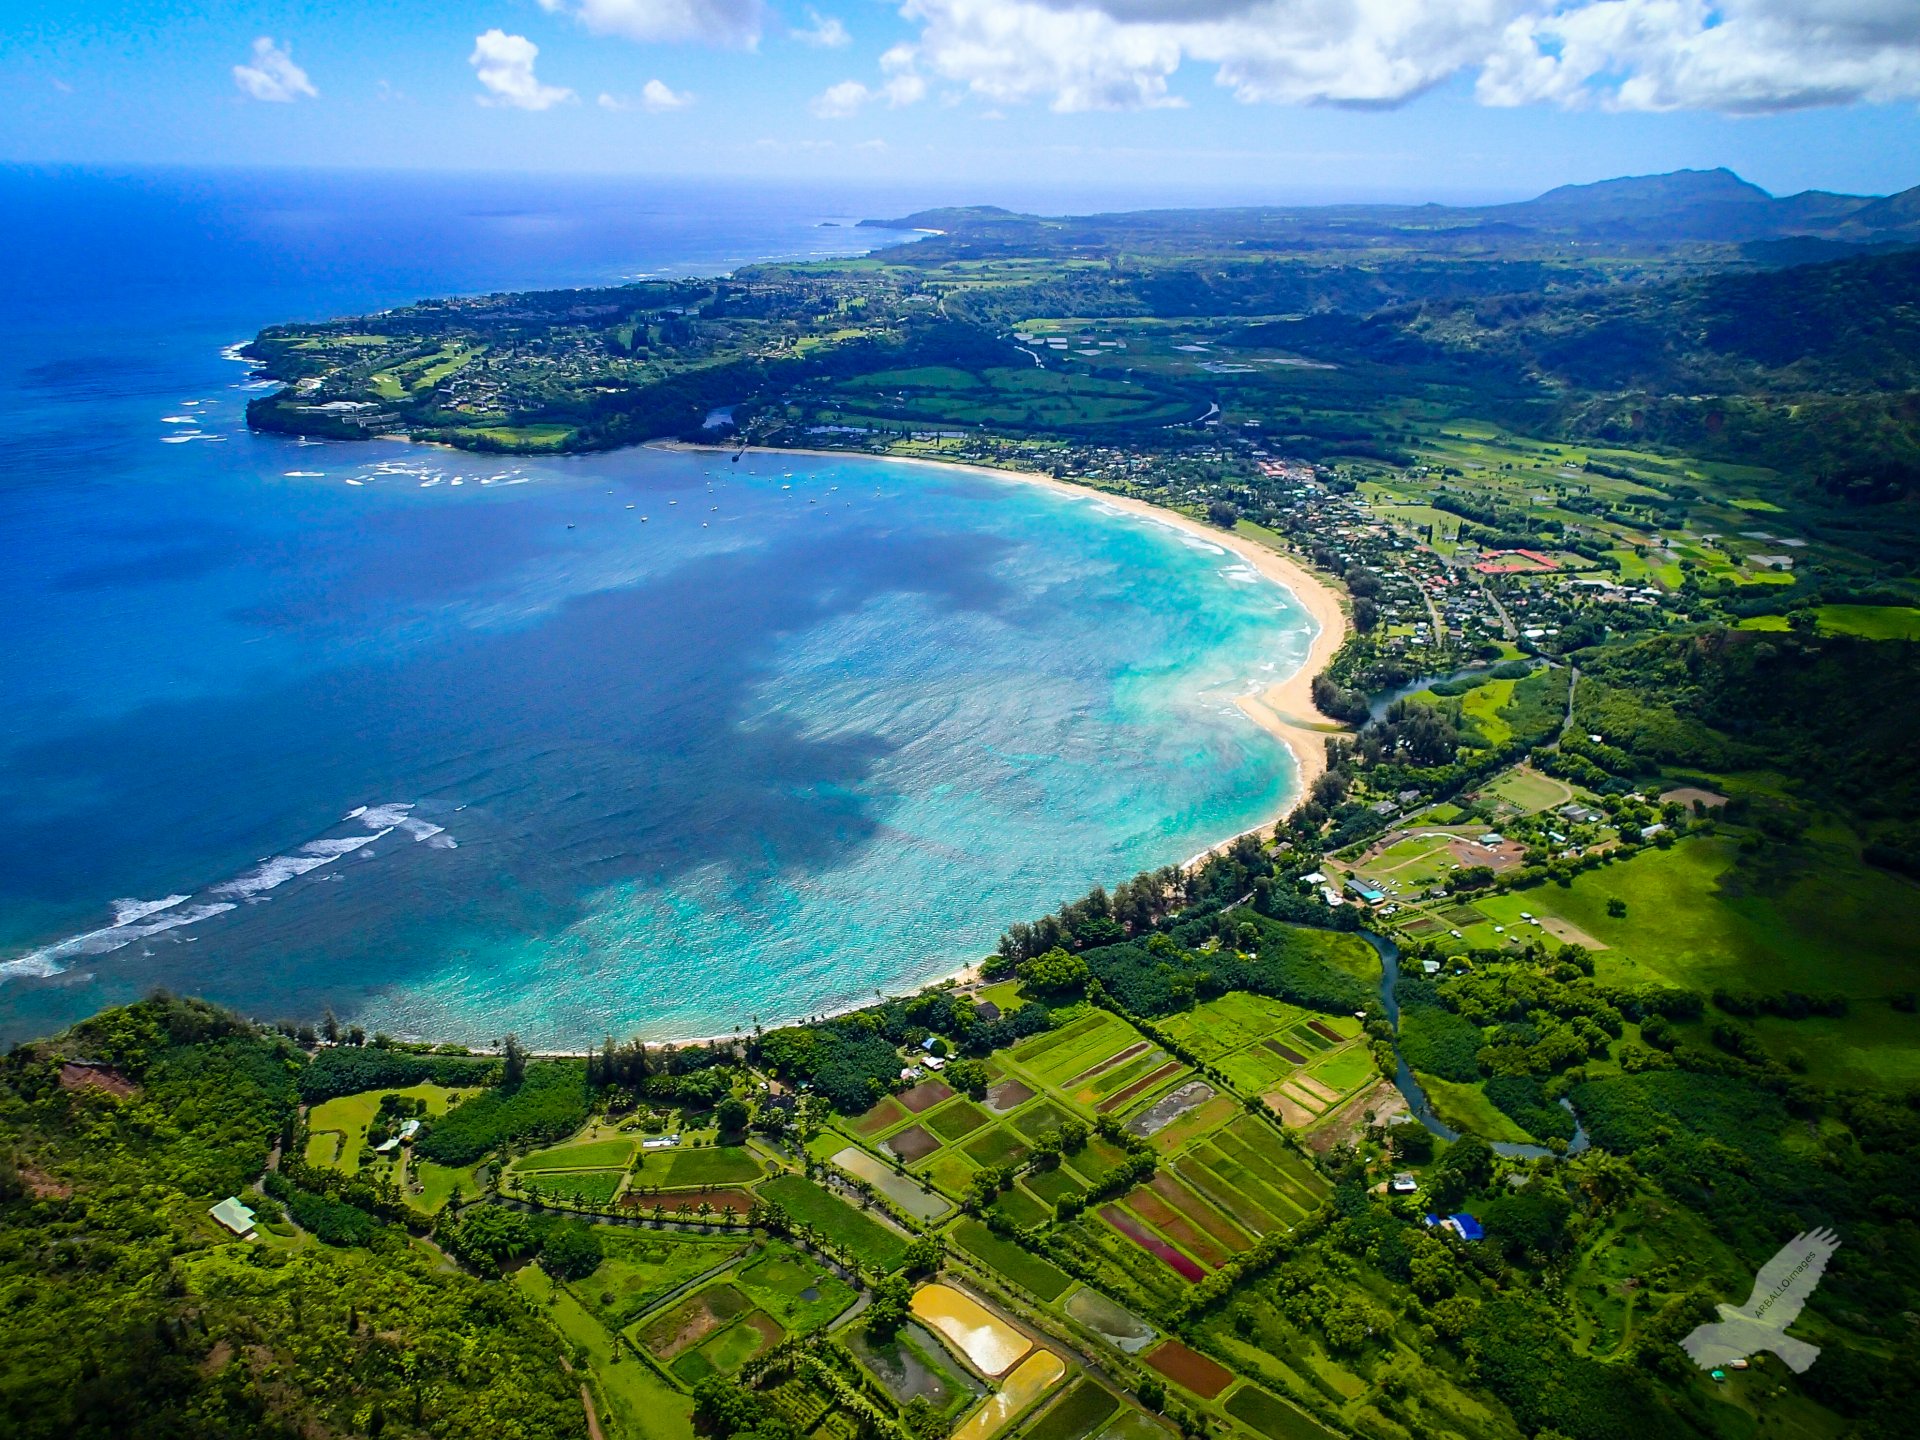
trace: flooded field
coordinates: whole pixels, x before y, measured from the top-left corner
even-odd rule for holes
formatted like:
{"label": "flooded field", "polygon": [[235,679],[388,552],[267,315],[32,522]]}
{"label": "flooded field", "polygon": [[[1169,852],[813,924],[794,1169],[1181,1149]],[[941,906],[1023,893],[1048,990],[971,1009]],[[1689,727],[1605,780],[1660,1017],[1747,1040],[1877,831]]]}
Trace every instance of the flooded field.
{"label": "flooded field", "polygon": [[911,1306],[915,1314],[949,1341],[981,1373],[996,1377],[1003,1375],[1033,1347],[1030,1341],[1017,1329],[962,1292],[940,1283],[925,1285],[913,1295]]}
{"label": "flooded field", "polygon": [[1145,1322],[1098,1291],[1083,1287],[1066,1300],[1064,1307],[1068,1315],[1098,1334],[1124,1353],[1137,1354],[1156,1338],[1157,1332]]}
{"label": "flooded field", "polygon": [[954,1433],[952,1440],[987,1440],[1059,1382],[1066,1373],[1064,1363],[1050,1351],[1041,1350],[1028,1358],[1007,1379],[1002,1389],[995,1394]]}
{"label": "flooded field", "polygon": [[923,1190],[917,1180],[897,1173],[866,1152],[849,1145],[831,1156],[831,1163],[852,1176],[868,1182],[907,1212],[922,1221],[937,1220],[950,1212],[954,1206],[943,1197]]}

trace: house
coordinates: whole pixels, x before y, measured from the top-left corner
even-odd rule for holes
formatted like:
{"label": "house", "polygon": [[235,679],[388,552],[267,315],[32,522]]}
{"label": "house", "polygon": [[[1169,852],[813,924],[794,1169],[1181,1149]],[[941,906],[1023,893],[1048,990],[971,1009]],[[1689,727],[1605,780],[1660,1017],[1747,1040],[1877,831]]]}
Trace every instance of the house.
{"label": "house", "polygon": [[1480,1222],[1469,1214],[1462,1213],[1448,1217],[1443,1223],[1444,1228],[1450,1229],[1463,1241],[1478,1241],[1484,1238],[1484,1230]]}
{"label": "house", "polygon": [[929,1055],[922,1063],[926,1070],[936,1072],[942,1070],[947,1062],[939,1057]]}
{"label": "house", "polygon": [[253,1238],[255,1230],[255,1212],[235,1197],[229,1197],[210,1208],[209,1213],[217,1222],[239,1238]]}
{"label": "house", "polygon": [[1668,827],[1663,823],[1657,822],[1640,828],[1639,834],[1641,839],[1650,839],[1665,831]]}
{"label": "house", "polygon": [[975,1012],[976,1018],[982,1021],[993,1021],[999,1019],[1002,1013],[999,1006],[995,1003],[990,1001],[980,1001],[976,1003]]}
{"label": "house", "polygon": [[1442,967],[1441,961],[1433,959],[1427,959],[1422,962],[1423,973],[1430,975],[1439,973]]}
{"label": "house", "polygon": [[1317,886],[1322,886],[1326,884],[1327,878],[1325,874],[1317,870],[1300,876],[1298,882],[1302,887]]}
{"label": "house", "polygon": [[1397,1172],[1392,1177],[1389,1188],[1393,1194],[1412,1194],[1418,1190],[1418,1182],[1415,1176],[1409,1172]]}
{"label": "house", "polygon": [[1336,907],[1344,903],[1338,893],[1329,885],[1321,888],[1322,899],[1330,907]]}
{"label": "house", "polygon": [[410,1117],[401,1124],[398,1137],[402,1143],[412,1143],[421,1128],[419,1119]]}

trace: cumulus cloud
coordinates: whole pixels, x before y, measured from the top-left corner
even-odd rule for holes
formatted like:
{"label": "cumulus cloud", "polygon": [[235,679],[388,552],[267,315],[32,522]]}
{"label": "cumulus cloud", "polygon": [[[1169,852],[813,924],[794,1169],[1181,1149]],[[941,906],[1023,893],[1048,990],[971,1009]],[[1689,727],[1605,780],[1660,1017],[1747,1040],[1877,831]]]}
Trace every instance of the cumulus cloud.
{"label": "cumulus cloud", "polygon": [[544,11],[571,16],[594,33],[618,36],[645,43],[690,42],[749,49],[756,47],[766,23],[767,7],[763,0],[537,0]]}
{"label": "cumulus cloud", "polygon": [[469,61],[476,69],[477,78],[488,93],[478,98],[482,104],[513,107],[533,111],[542,111],[575,98],[573,90],[544,84],[536,77],[534,67],[540,48],[524,36],[507,34],[496,27],[477,37]]}
{"label": "cumulus cloud", "polygon": [[792,37],[806,44],[822,48],[843,48],[851,42],[851,36],[845,25],[837,18],[823,15],[811,6],[805,11],[808,21],[808,26],[791,30]]}
{"label": "cumulus cloud", "polygon": [[675,91],[657,78],[648,80],[642,92],[641,105],[651,113],[662,113],[684,109],[692,105],[695,98],[689,93]]}
{"label": "cumulus cloud", "polygon": [[916,70],[917,53],[913,47],[905,44],[892,47],[879,58],[885,79],[877,88],[855,80],[846,80],[830,87],[810,102],[810,110],[817,118],[838,119],[850,117],[870,103],[883,103],[892,109],[919,103],[927,94],[927,82]]}
{"label": "cumulus cloud", "polygon": [[1478,99],[1489,105],[1555,104],[1633,110],[1708,109],[1737,113],[1920,98],[1920,23],[1914,0],[898,0],[902,14],[919,29],[911,50],[920,68],[994,103],[1047,103],[1057,110],[1139,109],[1178,104],[1170,79],[1188,62],[1211,69],[1211,78],[1244,102],[1396,106],[1459,74],[1474,75]]}
{"label": "cumulus cloud", "polygon": [[260,37],[253,42],[251,63],[232,66],[232,73],[237,86],[245,94],[256,100],[279,103],[290,103],[302,97],[317,98],[318,92],[303,69],[292,60],[289,48],[281,48],[269,37]]}

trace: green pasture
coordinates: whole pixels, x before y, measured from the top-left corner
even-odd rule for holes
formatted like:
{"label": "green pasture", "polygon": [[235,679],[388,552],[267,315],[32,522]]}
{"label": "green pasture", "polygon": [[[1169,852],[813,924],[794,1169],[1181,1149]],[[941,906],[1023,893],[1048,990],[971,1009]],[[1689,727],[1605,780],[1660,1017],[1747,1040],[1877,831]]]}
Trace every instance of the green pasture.
{"label": "green pasture", "polygon": [[1486,1097],[1480,1085],[1449,1081],[1423,1072],[1416,1072],[1416,1078],[1427,1095],[1435,1115],[1454,1130],[1491,1141],[1531,1142],[1533,1138],[1510,1117],[1495,1107]]}
{"label": "green pasture", "polygon": [[[1608,948],[1595,954],[1601,980],[1635,982],[1650,979],[1707,992],[1715,988],[1837,991],[1856,997],[1886,994],[1913,987],[1912,936],[1920,931],[1920,885],[1865,866],[1843,847],[1803,843],[1790,873],[1759,878],[1737,869],[1738,844],[1727,836],[1685,838],[1670,849],[1647,848],[1630,859],[1580,874],[1567,889],[1549,883],[1477,904],[1482,911],[1496,916],[1526,908],[1540,916],[1560,916]],[[1608,901],[1624,901],[1626,916],[1609,915]]]}
{"label": "green pasture", "polygon": [[537,1188],[540,1195],[547,1198],[569,1198],[597,1205],[607,1204],[615,1197],[626,1177],[625,1170],[543,1172],[515,1177],[517,1187],[528,1192]]}
{"label": "green pasture", "polygon": [[757,1257],[734,1273],[732,1280],[790,1333],[808,1333],[825,1325],[855,1301],[855,1291],[818,1262],[790,1245],[778,1241],[768,1244]]}

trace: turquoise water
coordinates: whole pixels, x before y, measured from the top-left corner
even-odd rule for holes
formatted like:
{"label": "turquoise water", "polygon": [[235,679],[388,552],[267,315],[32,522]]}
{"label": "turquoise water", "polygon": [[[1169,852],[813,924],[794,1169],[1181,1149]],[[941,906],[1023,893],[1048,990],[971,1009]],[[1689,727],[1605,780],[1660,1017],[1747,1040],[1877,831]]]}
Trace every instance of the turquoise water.
{"label": "turquoise water", "polygon": [[[18,561],[0,579],[10,701],[0,725],[0,1033],[33,1034],[157,985],[209,995],[266,1018],[336,1012],[397,1034],[576,1046],[608,1032],[677,1039],[822,1012],[935,977],[986,952],[1005,925],[1140,869],[1177,861],[1273,813],[1294,784],[1291,757],[1232,703],[1301,663],[1311,625],[1289,596],[1215,546],[1087,499],[958,471],[852,459],[655,453],[517,461],[390,444],[308,445],[244,431],[245,369],[218,354],[290,297],[236,286],[200,323],[179,323],[174,295],[114,307],[112,342],[69,309],[58,330],[9,332],[0,524]],[[479,283],[531,283],[544,258],[514,251]],[[302,290],[309,314],[345,307],[338,292]]]}

